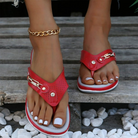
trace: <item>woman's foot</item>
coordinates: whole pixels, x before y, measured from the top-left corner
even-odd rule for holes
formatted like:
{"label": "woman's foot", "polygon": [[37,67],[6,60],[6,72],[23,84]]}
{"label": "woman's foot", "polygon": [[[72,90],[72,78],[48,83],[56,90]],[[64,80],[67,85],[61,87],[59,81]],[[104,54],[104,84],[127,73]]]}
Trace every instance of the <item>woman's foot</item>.
{"label": "woman's foot", "polygon": [[[30,34],[30,39],[34,50],[32,63],[31,65],[31,69],[39,76],[48,82],[54,82],[61,73],[63,69],[62,55],[61,54],[60,48],[58,35],[54,35],[45,37],[41,37],[31,36]],[[66,111],[68,104],[68,93],[66,92],[63,97],[59,104],[55,113],[54,116],[53,115],[53,110],[51,106],[45,102],[41,96],[39,96],[39,94],[30,87],[28,85],[27,98],[29,109],[29,110],[33,116],[34,120],[38,122],[40,124],[48,126],[50,123],[52,119],[52,115],[53,117],[53,124],[55,127],[61,127],[65,124],[66,120]],[[47,30],[52,28],[55,29],[57,28],[56,24],[54,27],[48,28],[46,27],[42,30]],[[35,30],[37,29],[33,29],[31,30]]]}
{"label": "woman's foot", "polygon": [[[94,55],[96,55],[102,52],[107,49],[111,49],[111,47],[108,41],[108,35],[110,28],[111,24],[109,19],[109,22],[105,21],[105,23],[101,24],[99,21],[99,25],[98,23],[98,18],[94,17],[93,20],[89,20],[91,19],[86,17],[85,20],[85,31],[84,40],[83,49]],[[112,61],[100,69],[96,71],[95,72],[93,78],[92,77],[89,69],[88,69],[82,64],[81,64],[79,73],[81,78],[82,83],[90,85],[95,84],[99,85],[104,84],[112,83],[119,79],[119,70],[117,65],[115,61]],[[100,21],[100,18],[99,20]]]}

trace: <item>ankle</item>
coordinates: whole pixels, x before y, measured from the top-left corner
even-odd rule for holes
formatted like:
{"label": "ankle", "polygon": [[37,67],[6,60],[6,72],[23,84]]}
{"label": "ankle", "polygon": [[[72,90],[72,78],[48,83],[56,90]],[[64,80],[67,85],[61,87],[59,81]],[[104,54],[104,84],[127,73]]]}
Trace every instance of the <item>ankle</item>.
{"label": "ankle", "polygon": [[104,34],[108,37],[110,30],[111,26],[111,22],[110,18],[107,17],[107,18],[100,17],[94,16],[91,17],[87,15],[86,16],[84,20],[85,31],[90,30],[92,30],[92,28],[99,29],[96,31],[100,31],[104,33],[102,34]]}

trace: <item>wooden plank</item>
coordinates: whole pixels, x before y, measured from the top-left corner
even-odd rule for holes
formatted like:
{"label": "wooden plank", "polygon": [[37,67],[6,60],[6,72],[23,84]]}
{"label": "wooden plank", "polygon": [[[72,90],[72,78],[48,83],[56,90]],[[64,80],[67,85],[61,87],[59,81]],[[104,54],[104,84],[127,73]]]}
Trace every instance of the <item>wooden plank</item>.
{"label": "wooden plank", "polygon": [[[115,103],[138,103],[138,93],[137,91],[138,81],[120,81],[118,87],[112,91],[108,93],[100,94],[88,94],[82,93],[78,90],[76,85],[77,83],[77,81],[72,80],[68,80],[69,87],[68,92],[69,92],[70,102],[77,103]],[[4,99],[4,103],[24,103],[26,98],[27,85],[27,81],[19,80],[21,81],[11,80],[13,81],[4,80],[0,80],[0,90],[4,93],[5,93]]]}
{"label": "wooden plank", "polygon": [[[121,48],[128,49],[138,49],[138,37],[132,36],[134,37],[130,36],[124,37],[125,36],[121,37],[109,37],[109,41],[111,45],[112,48],[115,49],[123,49]],[[28,38],[19,38],[21,39],[15,38],[9,38],[7,39],[0,39],[0,49],[10,49],[8,48],[13,49],[14,47],[14,49],[18,48],[16,49],[25,49],[32,48],[30,41]],[[83,45],[83,39],[85,38],[81,37],[71,37],[67,38],[59,38],[60,42],[60,45],[61,49],[82,49]]]}
{"label": "wooden plank", "polygon": [[[16,28],[0,28],[0,37],[3,38],[28,38],[28,28],[23,27],[19,28],[15,27]],[[110,36],[138,36],[138,27],[112,27],[110,32],[109,35]],[[60,28],[62,29],[60,34],[58,35],[61,37],[82,37],[84,33],[84,27],[64,27]]]}
{"label": "wooden plank", "polygon": [[[0,23],[0,27],[10,27],[8,26],[13,27],[29,27],[29,18],[27,17],[13,17],[15,18],[11,17],[13,18],[1,18]],[[84,21],[84,17],[55,17],[55,20],[58,25],[63,26],[68,26],[66,25],[73,26],[83,26]],[[126,17],[111,17],[112,26],[138,26],[138,18],[137,16],[133,17],[129,17],[130,16]]]}
{"label": "wooden plank", "polygon": [[[31,49],[0,49],[0,63],[5,64],[16,64],[14,63],[18,64],[21,64],[30,63],[30,57]],[[129,63],[131,64],[136,63],[134,64],[138,63],[138,49],[114,49],[114,51],[116,54],[116,58],[118,63],[126,63],[124,64]],[[65,63],[80,63],[80,59],[81,51],[83,49],[61,49],[63,57],[64,64]]]}
{"label": "wooden plank", "polygon": [[[0,70],[1,68],[0,75],[0,80],[26,80],[27,74],[27,68],[31,65],[27,64],[0,64]],[[119,64],[118,67],[119,65],[120,73],[120,77],[121,81],[122,79],[127,80],[125,79],[130,80],[134,80],[138,79],[138,64]],[[73,79],[75,79],[76,80],[79,74],[79,69],[80,65],[78,64],[64,64],[65,70],[65,77],[70,80]]]}

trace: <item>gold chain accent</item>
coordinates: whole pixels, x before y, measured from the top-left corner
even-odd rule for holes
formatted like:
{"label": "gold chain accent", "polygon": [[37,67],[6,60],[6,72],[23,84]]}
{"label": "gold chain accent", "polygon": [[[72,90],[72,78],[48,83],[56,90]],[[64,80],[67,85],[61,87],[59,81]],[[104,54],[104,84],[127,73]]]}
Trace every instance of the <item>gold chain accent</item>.
{"label": "gold chain accent", "polygon": [[105,57],[103,58],[107,59],[111,57],[115,57],[115,54],[113,53],[107,53],[109,54],[105,54],[105,55],[101,57]]}
{"label": "gold chain accent", "polygon": [[29,34],[33,35],[34,36],[46,36],[55,35],[59,34],[61,29],[59,28],[57,29],[44,31],[38,31],[32,32],[29,28],[28,30]]}

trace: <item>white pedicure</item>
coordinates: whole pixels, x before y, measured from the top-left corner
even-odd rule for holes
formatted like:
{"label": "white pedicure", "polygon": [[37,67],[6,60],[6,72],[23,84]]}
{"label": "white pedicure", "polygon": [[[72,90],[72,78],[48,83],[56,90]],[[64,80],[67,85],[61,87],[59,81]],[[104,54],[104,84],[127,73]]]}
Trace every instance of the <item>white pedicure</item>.
{"label": "white pedicure", "polygon": [[37,121],[38,117],[36,116],[35,115],[34,120]]}
{"label": "white pedicure", "polygon": [[32,117],[33,115],[33,110],[31,113]]}
{"label": "white pedicure", "polygon": [[39,123],[42,124],[43,122],[42,118],[41,120],[40,118]]}
{"label": "white pedicure", "polygon": [[54,120],[54,124],[57,125],[62,125],[63,120],[61,118],[57,118]]}
{"label": "white pedicure", "polygon": [[48,121],[44,121],[44,125],[48,125]]}
{"label": "white pedicure", "polygon": [[120,77],[116,76],[116,80],[117,79]]}
{"label": "white pedicure", "polygon": [[97,82],[101,82],[101,80],[97,80]]}
{"label": "white pedicure", "polygon": [[93,78],[89,77],[87,77],[86,80],[93,80]]}
{"label": "white pedicure", "polygon": [[103,80],[103,82],[107,82],[107,80]]}
{"label": "white pedicure", "polygon": [[111,77],[110,81],[114,81],[113,77],[112,79]]}

